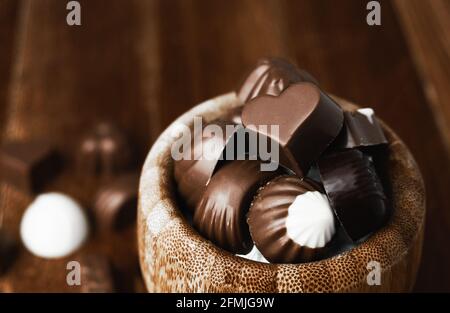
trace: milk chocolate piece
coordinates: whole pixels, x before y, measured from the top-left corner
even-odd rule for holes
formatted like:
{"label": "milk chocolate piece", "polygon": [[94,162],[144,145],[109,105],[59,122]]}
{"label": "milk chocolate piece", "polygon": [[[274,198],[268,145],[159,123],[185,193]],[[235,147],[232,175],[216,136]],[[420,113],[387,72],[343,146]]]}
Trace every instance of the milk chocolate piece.
{"label": "milk chocolate piece", "polygon": [[345,148],[366,147],[380,145],[384,145],[388,143],[383,131],[372,109],[368,108],[360,109],[350,112],[344,112],[345,133],[344,135],[345,139],[343,144]]}
{"label": "milk chocolate piece", "polygon": [[7,270],[12,264],[17,254],[17,242],[13,238],[11,234],[4,230],[5,229],[0,228],[0,276],[7,271]]}
{"label": "milk chocolate piece", "polygon": [[[221,137],[214,134],[205,134],[199,133],[194,135],[192,139],[190,153],[186,153],[181,160],[175,160],[174,165],[174,176],[177,183],[179,193],[183,198],[188,208],[191,212],[195,209],[201,197],[223,154],[225,148],[230,139],[233,137],[234,133],[227,134],[226,127],[230,122],[217,120],[213,123],[221,128],[223,136]],[[208,151],[208,157],[203,156],[203,151]],[[194,139],[196,135],[197,140]]]}
{"label": "milk chocolate piece", "polygon": [[300,179],[294,175],[276,177],[259,189],[248,212],[248,223],[251,235],[257,247],[266,259],[272,263],[291,263],[308,262],[320,259],[325,250],[326,245],[330,242],[335,232],[334,216],[325,194],[322,193],[322,188],[315,182],[308,178]]}
{"label": "milk chocolate piece", "polygon": [[293,83],[306,82],[317,84],[316,80],[311,75],[305,71],[297,69],[294,65],[280,58],[264,58],[258,62],[257,66],[247,78],[241,88],[238,95],[239,98],[244,104],[252,99],[262,95],[268,95],[277,96]]}
{"label": "milk chocolate piece", "polygon": [[193,223],[197,230],[204,236],[218,246],[230,252],[237,254],[245,254],[249,252],[253,246],[248,227],[245,218],[251,202],[256,191],[260,186],[270,179],[280,174],[280,171],[260,171],[260,162],[248,160],[227,162],[215,173],[207,187],[195,211]]}
{"label": "milk chocolate piece", "polygon": [[323,157],[319,160],[318,164],[323,184],[331,204],[341,224],[348,235],[354,242],[376,230],[384,224],[388,216],[388,206],[387,199],[384,193],[383,188],[373,165],[369,157],[359,150],[352,149],[341,152],[337,152]]}
{"label": "milk chocolate piece", "polygon": [[[299,83],[290,86],[279,97],[267,96],[261,96],[251,101],[245,105],[242,114],[243,124],[249,129],[257,132],[268,137],[280,147],[279,163],[290,169],[300,177],[305,176],[310,167],[319,157],[322,153],[338,135],[343,125],[343,113],[339,106],[316,86],[310,83]],[[261,127],[261,125],[279,125],[279,134],[272,132],[272,127]]]}
{"label": "milk chocolate piece", "polygon": [[114,292],[114,282],[111,263],[105,256],[98,254],[87,254],[82,256],[80,260],[81,272],[81,292],[86,293],[107,293]]}
{"label": "milk chocolate piece", "polygon": [[100,188],[95,198],[94,210],[98,228],[102,231],[110,231],[119,230],[134,222],[136,217],[137,207],[137,198],[139,177],[139,173],[128,173],[117,177],[112,181]]}
{"label": "milk chocolate piece", "polygon": [[40,191],[45,183],[56,175],[60,169],[61,165],[61,160],[55,149],[47,140],[41,139],[34,139],[29,141],[15,141],[4,144],[0,150],[0,174],[3,180],[28,193],[32,193]]}
{"label": "milk chocolate piece", "polygon": [[96,125],[82,139],[79,144],[77,159],[78,166],[80,171],[94,175],[105,176],[111,176],[129,168],[133,161],[132,158],[133,154],[128,140],[123,132],[114,125],[109,123],[104,122]]}

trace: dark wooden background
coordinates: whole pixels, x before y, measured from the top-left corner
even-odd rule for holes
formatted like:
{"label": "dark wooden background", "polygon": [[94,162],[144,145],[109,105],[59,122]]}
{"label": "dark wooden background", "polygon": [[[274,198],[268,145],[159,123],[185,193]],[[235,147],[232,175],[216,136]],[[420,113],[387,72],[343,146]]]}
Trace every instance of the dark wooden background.
{"label": "dark wooden background", "polygon": [[[448,93],[450,66],[450,0],[413,0],[381,1],[382,25],[369,27],[366,23],[366,1],[223,0],[82,0],[82,26],[69,27],[66,23],[66,0],[0,0],[0,141],[46,135],[52,139],[70,160],[76,139],[97,119],[111,119],[128,131],[137,144],[141,162],[157,136],[171,121],[198,102],[237,88],[245,75],[260,57],[270,55],[288,58],[313,74],[325,90],[365,106],[373,106],[379,116],[394,128],[410,148],[422,171],[427,187],[427,220],[422,263],[417,280],[415,291],[450,291],[450,250],[448,246],[450,231],[450,205],[448,189],[450,185],[449,138],[450,103]],[[93,235],[88,244],[73,256],[57,261],[44,260],[33,256],[22,248],[14,265],[0,280],[0,291],[80,291],[65,284],[66,263],[84,253],[101,252],[111,257],[119,277],[118,289],[122,291],[142,291],[135,244],[135,231],[133,227],[122,232],[106,236]],[[21,214],[32,199],[1,182],[0,187],[0,208],[4,215],[4,227],[17,236]],[[63,191],[75,197],[88,207],[99,181],[81,181],[69,161],[69,166],[47,189]]]}

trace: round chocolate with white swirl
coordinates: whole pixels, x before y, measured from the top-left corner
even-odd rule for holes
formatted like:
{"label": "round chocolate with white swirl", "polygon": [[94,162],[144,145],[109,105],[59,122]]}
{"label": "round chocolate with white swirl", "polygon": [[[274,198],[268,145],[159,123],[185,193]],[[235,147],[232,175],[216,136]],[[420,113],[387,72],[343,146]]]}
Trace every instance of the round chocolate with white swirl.
{"label": "round chocolate with white swirl", "polygon": [[218,246],[230,252],[237,254],[245,254],[249,252],[253,246],[248,227],[245,217],[247,213],[254,195],[260,186],[269,180],[280,175],[281,169],[274,171],[261,171],[260,165],[259,161],[246,160],[240,161],[235,160],[224,164],[212,177],[197,207],[196,207],[193,221],[196,228],[201,234]]}
{"label": "round chocolate with white swirl", "polygon": [[259,189],[249,210],[248,221],[251,235],[257,247],[266,259],[272,263],[297,263],[313,261],[319,258],[325,247],[332,238],[335,232],[335,225],[334,216],[326,195],[322,193],[321,187],[316,183],[308,178],[300,179],[294,175],[276,177]]}

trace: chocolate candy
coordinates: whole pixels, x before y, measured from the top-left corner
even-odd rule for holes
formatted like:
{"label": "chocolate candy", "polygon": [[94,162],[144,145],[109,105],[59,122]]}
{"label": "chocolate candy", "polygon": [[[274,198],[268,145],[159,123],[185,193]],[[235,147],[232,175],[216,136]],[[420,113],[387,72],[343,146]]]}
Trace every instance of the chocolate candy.
{"label": "chocolate candy", "polygon": [[112,267],[110,262],[105,256],[98,254],[86,254],[81,257],[80,261],[81,271],[81,292],[86,293],[109,293],[114,291],[114,283],[112,271]]}
{"label": "chocolate candy", "polygon": [[29,141],[15,141],[4,144],[0,150],[0,172],[3,180],[28,193],[38,192],[48,180],[57,174],[61,166],[61,160],[54,148],[47,140],[36,139]]}
{"label": "chocolate candy", "polygon": [[[289,86],[279,97],[267,96],[261,96],[251,101],[245,105],[242,114],[243,124],[249,129],[260,133],[268,137],[280,146],[280,163],[295,172],[299,177],[303,177],[308,172],[309,168],[319,157],[322,153],[338,135],[343,125],[343,113],[339,106],[316,86],[310,83],[300,83]],[[269,127],[261,127],[261,125],[279,125],[279,133],[268,132]]]}
{"label": "chocolate candy", "polygon": [[94,126],[94,128],[81,140],[78,149],[77,162],[80,172],[87,173],[93,175],[106,176],[110,176],[123,170],[128,169],[133,161],[131,147],[124,133],[119,130],[115,125],[107,123],[101,123]]}
{"label": "chocolate candy", "polygon": [[220,247],[230,252],[240,254],[245,254],[249,252],[253,245],[245,218],[254,194],[259,187],[268,180],[280,174],[280,171],[269,172],[267,171],[260,171],[260,162],[256,161],[245,160],[227,162],[215,173],[207,187],[195,211],[193,222],[197,230],[207,238]]}
{"label": "chocolate candy", "polygon": [[135,221],[137,208],[137,195],[139,179],[139,173],[128,173],[120,176],[100,188],[95,198],[94,210],[97,224],[101,231],[112,230],[119,230],[132,223]]}
{"label": "chocolate candy", "polygon": [[294,65],[280,58],[264,58],[258,62],[257,66],[247,78],[241,88],[238,94],[239,99],[244,103],[245,103],[261,95],[268,95],[277,96],[293,83],[306,82],[310,82],[317,84],[316,80],[311,75],[305,71],[297,69]]}
{"label": "chocolate candy", "polygon": [[11,265],[15,258],[17,254],[17,245],[11,234],[4,229],[0,228],[0,275],[6,272],[6,271]]}
{"label": "chocolate candy", "polygon": [[317,260],[323,252],[326,245],[332,238],[335,232],[334,216],[326,196],[322,193],[319,185],[308,178],[302,180],[293,175],[277,177],[269,182],[258,191],[248,213],[248,223],[251,235],[257,247],[264,257],[272,263],[290,263],[307,262]]}
{"label": "chocolate candy", "polygon": [[[221,157],[228,142],[234,134],[227,134],[226,129],[227,122],[223,121],[215,121],[214,124],[221,127],[223,136],[220,137],[215,134],[205,134],[199,133],[194,135],[192,139],[190,154],[186,153],[181,160],[175,160],[174,167],[174,176],[178,186],[178,191],[183,198],[189,210],[192,212],[197,205]],[[208,157],[203,157],[203,151],[208,151]],[[196,141],[194,136],[198,136]]]}
{"label": "chocolate candy", "polygon": [[343,146],[345,148],[366,147],[387,144],[387,140],[381,127],[372,109],[370,108],[365,108],[350,112],[344,112],[345,130]]}
{"label": "chocolate candy", "polygon": [[384,224],[388,215],[388,203],[381,184],[374,167],[369,157],[359,150],[352,149],[341,152],[337,152],[323,157],[319,160],[318,164],[323,184],[328,197],[337,217],[348,235],[354,242],[376,230]]}

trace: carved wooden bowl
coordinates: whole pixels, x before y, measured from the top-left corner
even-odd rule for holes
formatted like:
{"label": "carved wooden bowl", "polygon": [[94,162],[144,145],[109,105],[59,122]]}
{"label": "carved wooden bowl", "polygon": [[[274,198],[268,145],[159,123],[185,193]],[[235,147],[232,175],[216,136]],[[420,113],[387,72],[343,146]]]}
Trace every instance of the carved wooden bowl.
{"label": "carved wooden bowl", "polygon": [[[140,179],[138,218],[138,237],[141,269],[149,292],[374,292],[395,292],[410,291],[413,286],[420,261],[424,228],[425,206],[425,194],[424,185],[416,163],[406,146],[391,129],[383,124],[389,143],[390,154],[388,165],[394,211],[389,223],[358,246],[337,256],[317,262],[302,264],[263,264],[237,257],[219,248],[198,234],[186,220],[179,208],[175,196],[176,187],[173,176],[173,161],[170,154],[171,145],[173,141],[172,132],[180,123],[192,126],[193,116],[202,116],[206,122],[221,116],[240,104],[234,92],[205,102],[195,107],[180,117],[163,132],[148,154]],[[369,285],[366,280],[369,273],[368,264],[372,261],[378,261],[381,267],[380,285]],[[334,98],[346,109],[355,109],[354,105],[344,100]]]}

